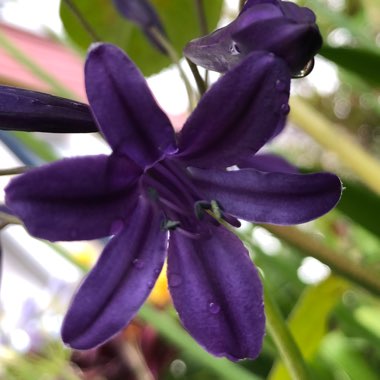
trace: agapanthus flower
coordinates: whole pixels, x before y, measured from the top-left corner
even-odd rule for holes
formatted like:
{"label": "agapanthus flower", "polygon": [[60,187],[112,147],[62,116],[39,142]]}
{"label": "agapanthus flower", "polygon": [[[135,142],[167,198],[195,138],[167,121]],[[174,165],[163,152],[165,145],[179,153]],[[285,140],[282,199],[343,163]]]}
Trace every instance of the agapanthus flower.
{"label": "agapanthus flower", "polygon": [[[217,81],[201,100],[177,136],[167,117],[156,103],[141,73],[121,50],[109,44],[99,44],[91,48],[85,66],[86,89],[93,116],[112,150],[112,154],[65,159],[30,171],[12,180],[6,190],[6,203],[34,236],[54,241],[99,238],[112,235],[97,263],[79,288],[64,319],[62,334],[64,342],[76,349],[87,349],[101,344],[128,324],[148,296],[167,258],[169,290],[183,325],[203,347],[214,355],[227,357],[233,360],[257,357],[261,347],[265,326],[261,281],[244,245],[224,224],[240,225],[237,218],[264,223],[289,224],[306,222],[328,212],[337,202],[341,193],[341,182],[336,176],[328,173],[295,174],[277,162],[271,164],[253,155],[280,130],[286,121],[290,82],[288,68],[284,61],[267,52],[255,52]],[[273,172],[265,172],[254,168],[261,163],[266,167],[279,167]]]}
{"label": "agapanthus flower", "polygon": [[159,50],[163,53],[167,53],[165,48],[152,30],[153,28],[164,36],[167,34],[156,11],[149,0],[113,0],[113,4],[122,16],[139,26],[151,43]]}
{"label": "agapanthus flower", "polygon": [[184,50],[185,55],[195,63],[208,69],[220,72],[225,72],[233,67],[253,51],[269,51],[284,59],[289,66],[292,76],[298,76],[305,68],[310,71],[312,59],[322,45],[322,39],[317,25],[314,13],[308,8],[299,6],[291,2],[276,0],[248,0],[237,18],[227,26],[217,30],[210,34],[194,40],[188,43]]}

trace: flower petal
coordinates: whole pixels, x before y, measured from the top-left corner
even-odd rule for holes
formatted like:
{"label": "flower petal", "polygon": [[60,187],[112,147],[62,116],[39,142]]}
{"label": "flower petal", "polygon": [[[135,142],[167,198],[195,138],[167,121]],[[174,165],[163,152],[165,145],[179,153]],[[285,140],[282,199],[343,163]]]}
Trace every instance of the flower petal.
{"label": "flower petal", "polygon": [[265,153],[261,153],[263,154],[258,154],[241,158],[236,164],[240,169],[248,168],[253,169],[260,171],[267,172],[292,173],[294,174],[299,173],[298,169],[294,166],[281,157],[277,156],[273,154]]}
{"label": "flower petal", "polygon": [[247,251],[239,239],[223,227],[210,227],[213,231],[208,238],[198,239],[190,239],[177,232],[172,233],[169,244],[168,271],[169,288],[176,308],[184,326],[190,333],[207,351],[217,356],[225,356],[232,360],[257,357],[261,348],[265,327],[265,319],[263,307],[262,286],[257,271],[251,261]]}
{"label": "flower petal", "polygon": [[114,5],[121,15],[126,18],[137,24],[143,31],[152,44],[159,50],[163,53],[166,53],[166,49],[158,39],[154,33],[152,33],[151,29],[154,28],[160,32],[164,35],[166,34],[160,19],[156,11],[149,1],[145,0],[113,0]]}
{"label": "flower petal", "polygon": [[[302,23],[296,23],[286,18],[273,18],[275,19],[257,22],[253,22],[249,25],[247,20],[247,26],[239,23],[232,33],[232,37],[243,56],[254,50],[264,50],[272,52],[286,61],[290,68],[292,74],[296,74],[300,72],[314,56],[322,46],[322,37],[316,24]],[[256,17],[255,13],[256,8],[248,9],[244,14],[247,19],[252,13],[252,18]]]}
{"label": "flower petal", "polygon": [[216,200],[220,203],[224,211],[242,219],[255,222],[285,225],[303,223],[319,217],[332,209],[340,199],[342,188],[341,183],[338,177],[330,173],[302,174],[278,173],[268,173],[257,171],[253,169],[244,169],[235,171],[205,170],[191,168],[191,172],[197,185],[207,198]]}
{"label": "flower petal", "polygon": [[110,338],[129,323],[149,294],[160,272],[164,262],[166,251],[167,234],[159,228],[163,216],[146,201],[140,198],[139,203],[125,228],[108,243],[96,265],[82,284],[74,298],[65,318],[62,329],[62,338],[65,343],[76,349],[88,349],[97,346]]}
{"label": "flower petal", "polygon": [[98,129],[88,106],[82,103],[38,92],[5,86],[0,86],[0,129],[4,130],[33,131],[57,133],[78,133],[97,132]]}
{"label": "flower petal", "polygon": [[134,184],[139,176],[135,165],[127,158],[113,156],[109,157],[100,155],[66,159],[32,170],[12,180],[6,189],[6,204],[16,215],[22,219],[29,232],[35,236],[53,241],[60,240],[86,240],[112,235],[116,227],[120,225],[128,214],[136,199],[135,188]]}
{"label": "flower petal", "polygon": [[253,154],[259,149],[276,133],[284,126],[289,109],[288,102],[290,82],[290,75],[284,61],[264,52],[255,52],[235,68],[224,75],[204,96],[186,123],[179,136],[179,152],[178,157],[192,166],[207,167],[224,167],[234,165],[239,158],[249,154]]}
{"label": "flower petal", "polygon": [[153,164],[167,154],[177,151],[174,132],[169,119],[159,107],[153,97],[143,76],[129,58],[118,48],[109,44],[95,44],[89,52],[85,67],[86,90],[93,113],[103,133],[114,151],[127,155],[143,168]]}

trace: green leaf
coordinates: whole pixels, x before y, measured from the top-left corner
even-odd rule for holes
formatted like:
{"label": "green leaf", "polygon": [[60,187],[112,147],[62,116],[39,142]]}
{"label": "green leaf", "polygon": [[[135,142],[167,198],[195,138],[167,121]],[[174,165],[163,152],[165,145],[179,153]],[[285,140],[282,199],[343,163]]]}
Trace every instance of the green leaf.
{"label": "green leaf", "polygon": [[363,187],[350,182],[344,181],[345,189],[343,192],[342,197],[337,206],[338,209],[363,227],[377,236],[380,236],[380,226],[378,218],[380,214],[380,197],[374,193]]}
{"label": "green leaf", "polygon": [[[104,41],[113,43],[124,49],[146,76],[156,73],[166,67],[171,63],[167,57],[152,47],[138,27],[124,19],[117,13],[110,0],[95,0],[89,1],[73,0],[73,2],[94,30]],[[161,19],[168,36],[178,54],[182,56],[182,51],[187,42],[200,35],[195,3],[193,0],[151,0]],[[65,28],[70,38],[82,48],[86,50],[92,41],[91,38],[75,16],[66,5],[64,1],[61,1],[60,15]],[[219,19],[223,1],[218,0],[204,2],[206,16],[210,30],[215,28]]]}
{"label": "green leaf", "polygon": [[[311,286],[306,289],[292,313],[289,320],[289,327],[297,344],[306,360],[311,360],[317,351],[320,343],[325,335],[327,330],[327,323],[329,314],[341,297],[344,292],[348,287],[347,282],[332,276],[317,286]],[[291,380],[283,363],[277,361],[267,380]]]}
{"label": "green leaf", "polygon": [[326,336],[321,347],[320,354],[323,359],[331,365],[335,370],[339,370],[344,373],[348,379],[355,380],[374,380],[378,379],[378,376],[363,357],[360,352],[355,346],[352,341],[339,332],[334,332]]}
{"label": "green leaf", "polygon": [[372,86],[380,86],[380,74],[379,70],[380,66],[380,54],[372,50],[360,48],[342,47],[332,48],[334,47],[323,46],[320,52],[321,55],[337,64],[339,66],[359,76],[369,84]]}

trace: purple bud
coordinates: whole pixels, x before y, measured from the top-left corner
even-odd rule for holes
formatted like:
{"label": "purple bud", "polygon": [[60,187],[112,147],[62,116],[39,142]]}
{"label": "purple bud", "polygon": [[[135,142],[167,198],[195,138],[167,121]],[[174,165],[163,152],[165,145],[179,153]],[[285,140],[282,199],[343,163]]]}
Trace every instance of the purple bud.
{"label": "purple bud", "polygon": [[306,70],[305,67],[312,67],[309,63],[322,45],[322,39],[315,21],[315,15],[310,9],[299,6],[293,3],[275,0],[248,0],[237,18],[231,23],[225,27],[217,30],[211,34],[192,41],[184,48],[185,55],[195,63],[208,69],[220,72],[225,72],[233,67],[253,51],[269,51],[286,61],[293,76],[298,77],[307,75],[311,70]]}
{"label": "purple bud", "polygon": [[164,53],[166,53],[166,50],[158,40],[156,36],[152,31],[152,28],[159,32],[163,35],[165,35],[165,31],[157,13],[153,7],[148,0],[113,0],[114,6],[119,12],[122,16],[138,25],[143,31],[151,43],[159,50]]}

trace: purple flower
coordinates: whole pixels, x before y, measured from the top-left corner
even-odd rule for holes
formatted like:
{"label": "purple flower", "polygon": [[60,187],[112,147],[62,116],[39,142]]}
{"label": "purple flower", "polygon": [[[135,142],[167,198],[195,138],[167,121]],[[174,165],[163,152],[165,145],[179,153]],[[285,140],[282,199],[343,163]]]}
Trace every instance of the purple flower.
{"label": "purple flower", "polygon": [[59,133],[57,132],[72,133],[79,133],[94,132],[98,131],[89,111],[89,107],[87,105],[74,101],[42,93],[38,92],[5,86],[0,86],[0,130],[7,130],[32,131]]}
{"label": "purple flower", "polygon": [[[168,119],[156,103],[143,77],[126,55],[113,45],[101,44],[93,47],[89,53],[85,68],[86,88],[93,115],[113,151],[110,156],[101,155],[66,159],[33,170],[14,179],[6,189],[6,203],[23,221],[32,235],[50,240],[68,240],[91,239],[114,235],[105,248],[98,262],[78,290],[66,315],[62,332],[63,340],[74,348],[87,349],[101,344],[129,323],[151,291],[167,256],[169,289],[183,325],[202,346],[214,355],[227,357],[233,360],[256,357],[261,349],[265,320],[260,279],[242,242],[215,219],[238,225],[237,218],[266,223],[290,224],[306,222],[327,212],[337,203],[341,193],[341,183],[337,177],[328,173],[302,175],[291,173],[288,166],[253,155],[285,124],[290,81],[288,69],[283,60],[264,52],[254,52],[239,65],[225,75],[206,93],[177,137]],[[274,172],[265,172],[254,169],[261,161],[261,167],[278,167]],[[240,163],[244,169],[234,171],[225,169]]]}
{"label": "purple flower", "polygon": [[184,50],[185,55],[195,63],[208,69],[220,72],[225,72],[233,67],[253,51],[269,51],[284,59],[289,66],[292,75],[297,76],[303,69],[312,71],[309,63],[322,45],[322,39],[317,26],[314,13],[309,9],[290,2],[275,0],[248,0],[236,20],[225,27],[217,30],[211,34],[194,40],[188,43]]}
{"label": "purple flower", "polygon": [[156,11],[152,5],[150,4],[149,0],[113,0],[113,4],[122,16],[138,25],[142,30],[145,34],[149,41],[159,50],[163,53],[167,53],[165,48],[152,31],[153,27],[154,28],[163,35],[166,35],[164,28]]}

